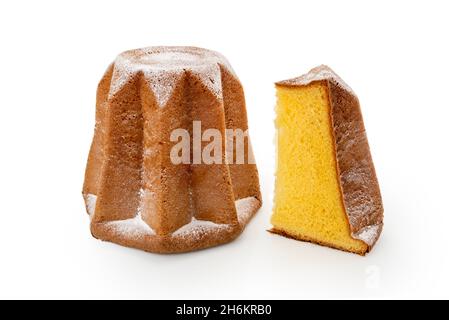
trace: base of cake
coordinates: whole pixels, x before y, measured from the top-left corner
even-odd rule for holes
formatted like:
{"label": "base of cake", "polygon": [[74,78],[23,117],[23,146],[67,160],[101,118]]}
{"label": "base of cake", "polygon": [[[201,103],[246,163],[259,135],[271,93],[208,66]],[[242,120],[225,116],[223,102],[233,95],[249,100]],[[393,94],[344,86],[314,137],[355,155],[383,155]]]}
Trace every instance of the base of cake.
{"label": "base of cake", "polygon": [[366,245],[366,249],[364,250],[349,250],[340,246],[330,243],[317,240],[306,236],[300,235],[292,235],[284,231],[275,229],[276,228],[273,228],[269,230],[266,230],[271,233],[280,235],[285,237],[288,238],[300,241],[312,243],[331,248],[336,249],[347,252],[349,252],[365,256],[365,254],[369,252],[372,246],[370,246]]}
{"label": "base of cake", "polygon": [[[192,219],[192,222],[182,227],[171,234],[163,236],[157,234],[143,221],[139,215],[132,219],[97,223],[91,222],[91,232],[94,237],[101,240],[115,243],[123,246],[130,247],[154,253],[176,253],[187,252],[211,247],[227,243],[235,239],[242,231],[261,206],[261,202],[256,197],[247,197],[249,198],[240,199],[235,202],[238,218],[238,224],[218,224],[208,221]],[[93,205],[86,201],[88,210]],[[95,214],[91,211],[90,215]],[[95,197],[93,194],[89,197]]]}

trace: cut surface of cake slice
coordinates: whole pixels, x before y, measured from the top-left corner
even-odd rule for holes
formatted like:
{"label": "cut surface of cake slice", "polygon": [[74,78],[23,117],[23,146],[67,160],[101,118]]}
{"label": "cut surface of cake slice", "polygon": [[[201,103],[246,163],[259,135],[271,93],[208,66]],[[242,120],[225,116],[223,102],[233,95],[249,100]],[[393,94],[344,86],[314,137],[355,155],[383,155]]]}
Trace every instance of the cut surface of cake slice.
{"label": "cut surface of cake slice", "polygon": [[274,207],[271,222],[274,228],[269,231],[292,238],[315,243],[363,255],[370,250],[377,240],[381,232],[383,224],[383,209],[380,191],[371,157],[358,99],[350,87],[327,66],[321,66],[300,77],[276,83],[277,97],[276,113],[277,143],[277,157]]}

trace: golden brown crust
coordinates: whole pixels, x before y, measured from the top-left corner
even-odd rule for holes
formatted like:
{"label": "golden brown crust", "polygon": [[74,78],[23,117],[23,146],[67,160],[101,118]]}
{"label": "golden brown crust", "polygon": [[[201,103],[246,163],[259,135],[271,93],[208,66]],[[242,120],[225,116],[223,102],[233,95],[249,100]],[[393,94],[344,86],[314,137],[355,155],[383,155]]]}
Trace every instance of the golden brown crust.
{"label": "golden brown crust", "polygon": [[382,230],[383,222],[383,209],[380,191],[369,147],[359,103],[358,98],[333,79],[328,79],[328,86],[336,159],[342,198],[348,219],[352,237],[361,240],[367,244],[370,249],[378,239]]}
{"label": "golden brown crust", "polygon": [[[239,80],[225,68],[221,67],[221,78],[223,89],[223,94],[226,129],[239,129],[243,131],[248,129],[247,115],[243,88]],[[250,162],[247,158],[244,164],[229,164],[229,166],[234,194],[236,199],[240,199],[253,196],[262,202],[260,193],[258,173],[256,164]],[[250,139],[245,139],[245,150],[252,150],[248,145]],[[233,157],[234,163],[236,158],[236,149],[233,147]],[[251,156],[247,153],[247,157]]]}
{"label": "golden brown crust", "polygon": [[[331,110],[330,116],[333,128],[332,133],[334,141],[338,180],[340,185],[342,198],[352,237],[363,242],[367,245],[367,252],[371,250],[378,239],[383,227],[383,209],[380,191],[369,147],[358,99],[352,89],[333,71],[328,66],[319,66],[303,76],[275,83],[278,86],[295,87],[308,85],[317,82],[325,83],[328,92]],[[318,242],[314,239],[300,238],[305,241]],[[271,232],[285,235],[285,232],[274,230]],[[327,246],[334,247],[330,244],[322,244]]]}
{"label": "golden brown crust", "polygon": [[113,70],[113,65],[110,65],[106,71],[105,74],[99,84],[97,90],[96,105],[95,122],[94,137],[90,149],[85,174],[83,189],[83,194],[98,194],[98,186],[104,158],[104,148],[106,139],[104,130],[106,115],[108,111],[108,96]]}
{"label": "golden brown crust", "polygon": [[[216,52],[192,47],[150,47],[125,52],[118,56],[101,81],[98,88],[96,129],[88,161],[83,192],[87,208],[90,212],[92,234],[97,238],[148,251],[164,253],[190,251],[228,242],[240,233],[261,205],[258,177],[255,165],[243,165],[245,169],[233,170],[225,161],[225,151],[220,164],[172,164],[169,151],[176,142],[171,141],[170,136],[173,130],[181,128],[187,130],[192,138],[192,121],[201,121],[201,132],[211,128],[219,130],[223,138],[226,124],[234,124],[233,128],[247,129],[245,105],[242,86],[225,58]],[[189,234],[181,237],[175,234],[187,226],[193,227]],[[203,221],[196,227],[194,221]]]}

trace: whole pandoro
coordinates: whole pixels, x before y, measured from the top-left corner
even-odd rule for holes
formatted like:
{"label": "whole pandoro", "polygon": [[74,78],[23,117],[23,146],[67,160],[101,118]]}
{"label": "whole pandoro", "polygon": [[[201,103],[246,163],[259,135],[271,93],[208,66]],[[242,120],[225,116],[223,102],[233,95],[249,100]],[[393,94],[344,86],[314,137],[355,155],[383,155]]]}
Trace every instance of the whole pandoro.
{"label": "whole pandoro", "polygon": [[[94,237],[126,246],[159,253],[172,253],[196,250],[228,242],[237,237],[261,205],[257,167],[251,160],[251,148],[248,136],[244,137],[244,163],[234,164],[226,155],[225,129],[247,130],[247,119],[243,89],[236,75],[224,57],[217,52],[191,47],[150,47],[125,52],[119,55],[109,67],[99,84],[97,94],[95,132],[88,159],[83,190],[86,207],[91,219],[91,231]],[[192,134],[193,121],[201,121],[201,130],[215,129],[222,133],[222,144],[221,161],[210,164],[202,163],[173,163],[170,154],[176,142],[170,140],[171,132],[181,128]],[[231,158],[236,158],[234,147]],[[208,143],[203,141],[200,147]]]}

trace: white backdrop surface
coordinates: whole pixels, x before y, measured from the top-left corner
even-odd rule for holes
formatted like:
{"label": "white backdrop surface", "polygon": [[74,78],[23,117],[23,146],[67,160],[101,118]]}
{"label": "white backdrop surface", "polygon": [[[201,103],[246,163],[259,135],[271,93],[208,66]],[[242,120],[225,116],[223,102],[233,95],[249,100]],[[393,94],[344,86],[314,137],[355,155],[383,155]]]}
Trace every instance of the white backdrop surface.
{"label": "white backdrop surface", "polygon": [[[447,39],[449,4],[444,1],[277,1],[73,1],[16,1],[0,3],[0,94],[2,151],[0,161],[0,298],[214,298],[449,298],[448,208],[449,154],[448,104],[449,43]],[[239,239],[227,245],[188,254],[158,255],[125,248],[93,239],[90,235],[81,192],[86,159],[93,132],[96,86],[107,66],[120,51],[151,45],[192,45],[217,50],[229,59],[245,88],[251,136],[259,169],[264,205]],[[318,64],[328,64],[348,82],[359,96],[383,197],[385,210],[385,229],[377,245],[369,255],[362,257],[268,234],[274,176],[274,82],[302,74]]]}

